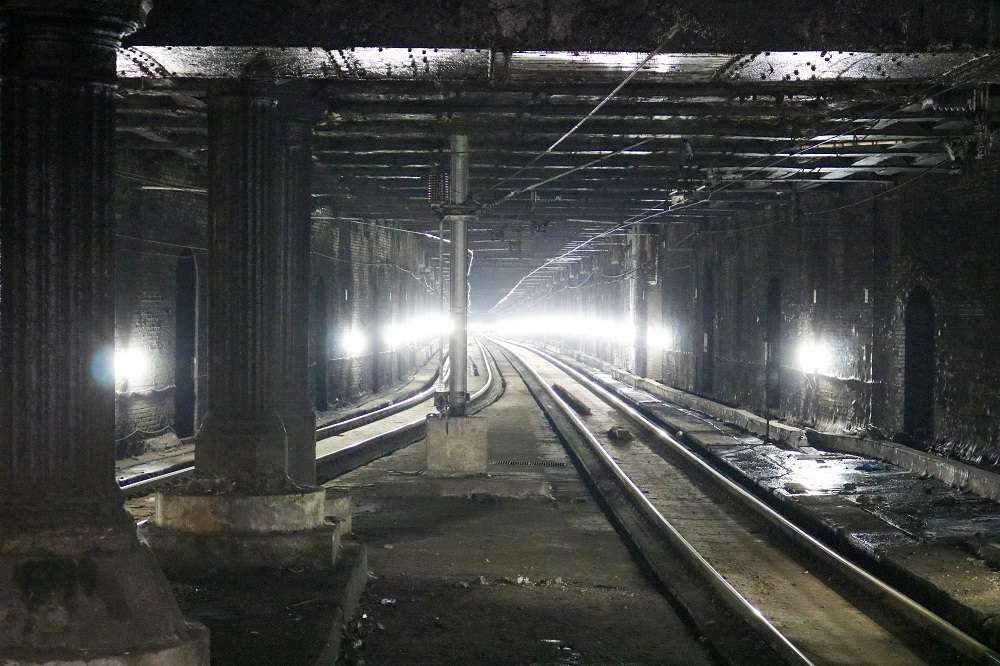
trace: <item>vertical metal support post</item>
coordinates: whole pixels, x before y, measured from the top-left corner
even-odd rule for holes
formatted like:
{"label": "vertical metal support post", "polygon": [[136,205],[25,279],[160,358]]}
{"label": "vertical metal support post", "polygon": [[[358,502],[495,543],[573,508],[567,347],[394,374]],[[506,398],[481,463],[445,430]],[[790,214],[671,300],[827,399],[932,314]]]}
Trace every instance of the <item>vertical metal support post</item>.
{"label": "vertical metal support post", "polygon": [[[465,416],[467,397],[467,327],[468,305],[467,260],[467,215],[448,215],[451,226],[451,310],[452,329],[450,340],[451,372],[449,398],[451,416]],[[450,204],[463,205],[468,197],[468,137],[463,135],[452,135],[451,142]]]}
{"label": "vertical metal support post", "polygon": [[438,365],[438,381],[440,385],[444,380],[444,360],[445,330],[444,323],[448,317],[444,276],[444,222],[443,217],[439,222],[438,253],[438,286],[440,297],[439,307],[441,318],[439,336]]}

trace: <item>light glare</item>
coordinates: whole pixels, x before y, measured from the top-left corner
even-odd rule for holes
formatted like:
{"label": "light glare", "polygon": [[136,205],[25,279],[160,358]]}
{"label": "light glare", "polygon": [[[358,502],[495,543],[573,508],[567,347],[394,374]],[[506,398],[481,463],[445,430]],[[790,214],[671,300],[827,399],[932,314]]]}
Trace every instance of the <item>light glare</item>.
{"label": "light glare", "polygon": [[114,361],[116,381],[131,386],[140,385],[148,379],[150,368],[150,363],[147,355],[139,349],[132,348],[116,352]]}
{"label": "light glare", "polygon": [[652,349],[665,350],[671,346],[672,341],[672,337],[669,331],[660,327],[649,327],[647,330],[647,346]]}
{"label": "light glare", "polygon": [[354,357],[362,355],[367,348],[367,341],[363,333],[352,327],[344,331],[341,340],[341,344],[344,351],[349,357]]}
{"label": "light glare", "polygon": [[828,345],[815,341],[808,341],[800,344],[797,355],[797,364],[800,370],[807,373],[814,374],[828,374],[832,363],[832,354]]}

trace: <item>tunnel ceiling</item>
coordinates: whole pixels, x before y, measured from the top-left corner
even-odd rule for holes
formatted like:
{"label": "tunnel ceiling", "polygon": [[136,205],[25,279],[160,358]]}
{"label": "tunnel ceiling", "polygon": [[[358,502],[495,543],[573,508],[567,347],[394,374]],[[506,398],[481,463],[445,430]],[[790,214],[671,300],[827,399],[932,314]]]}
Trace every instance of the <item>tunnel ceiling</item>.
{"label": "tunnel ceiling", "polygon": [[[220,39],[215,46],[130,46],[119,52],[118,146],[144,160],[174,161],[204,179],[207,141],[206,96],[212,81],[263,71],[277,82],[278,93],[314,119],[314,212],[319,219],[367,221],[421,231],[436,231],[439,222],[428,201],[428,175],[447,167],[449,135],[468,134],[471,148],[470,192],[484,210],[471,225],[473,310],[487,311],[518,286],[507,307],[546,275],[547,268],[519,282],[542,264],[564,255],[579,257],[622,241],[616,234],[574,251],[581,241],[624,224],[722,221],[762,202],[785,202],[792,189],[843,189],[858,183],[896,183],[921,176],[946,177],[960,172],[965,161],[992,149],[989,90],[996,77],[996,59],[983,50],[927,52],[868,51],[660,52],[639,68],[649,51],[506,50],[493,48],[401,47],[323,48],[225,45]],[[151,21],[150,29],[136,35],[165,43],[186,36]],[[153,190],[182,186],[122,172],[135,187]],[[594,113],[594,109],[634,70],[635,76]],[[687,39],[688,30],[677,30],[660,44]],[[243,36],[250,44],[262,38],[251,31]],[[190,34],[187,43],[203,42],[205,35]],[[586,122],[552,147],[586,116]],[[592,36],[599,48],[610,43]]]}

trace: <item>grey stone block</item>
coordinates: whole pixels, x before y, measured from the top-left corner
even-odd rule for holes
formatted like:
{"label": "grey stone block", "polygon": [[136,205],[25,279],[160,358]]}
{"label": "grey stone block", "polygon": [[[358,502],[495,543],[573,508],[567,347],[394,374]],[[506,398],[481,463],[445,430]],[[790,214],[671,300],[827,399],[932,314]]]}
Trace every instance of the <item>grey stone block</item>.
{"label": "grey stone block", "polygon": [[427,420],[426,436],[427,440],[427,474],[433,476],[461,476],[486,473],[488,461],[488,422],[486,418],[477,416],[442,419],[432,414]]}

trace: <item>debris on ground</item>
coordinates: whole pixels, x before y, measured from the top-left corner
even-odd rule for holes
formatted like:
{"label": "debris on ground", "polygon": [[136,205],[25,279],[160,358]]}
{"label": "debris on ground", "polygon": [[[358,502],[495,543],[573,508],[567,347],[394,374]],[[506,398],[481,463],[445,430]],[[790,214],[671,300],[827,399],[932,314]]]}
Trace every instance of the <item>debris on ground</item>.
{"label": "debris on ground", "polygon": [[623,442],[631,441],[634,437],[633,433],[628,428],[618,425],[614,425],[607,432],[608,436],[614,441]]}

